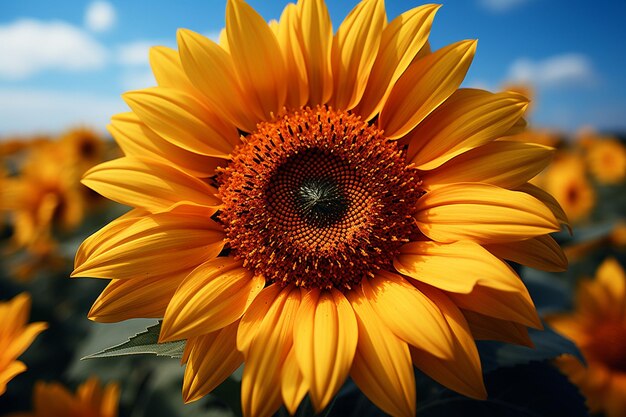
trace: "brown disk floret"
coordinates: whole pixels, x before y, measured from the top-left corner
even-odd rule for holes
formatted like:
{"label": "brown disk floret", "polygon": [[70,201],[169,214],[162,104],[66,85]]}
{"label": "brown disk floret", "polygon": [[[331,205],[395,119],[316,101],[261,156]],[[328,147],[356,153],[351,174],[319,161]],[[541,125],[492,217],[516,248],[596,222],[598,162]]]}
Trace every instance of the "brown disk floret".
{"label": "brown disk floret", "polygon": [[219,174],[220,194],[224,204],[219,218],[224,224],[230,246],[247,267],[264,276],[267,281],[306,287],[349,289],[379,269],[392,270],[392,258],[401,244],[417,230],[412,219],[417,200],[422,193],[416,170],[406,166],[404,155],[395,142],[386,139],[381,131],[347,112],[318,107],[289,112],[277,120],[258,124],[256,131],[243,139],[243,143],[235,150],[231,163]]}

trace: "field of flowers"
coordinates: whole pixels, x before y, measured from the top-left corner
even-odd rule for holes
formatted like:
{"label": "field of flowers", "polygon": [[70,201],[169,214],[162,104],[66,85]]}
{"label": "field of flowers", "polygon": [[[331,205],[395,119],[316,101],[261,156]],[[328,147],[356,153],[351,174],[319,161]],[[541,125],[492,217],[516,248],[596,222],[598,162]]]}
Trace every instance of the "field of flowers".
{"label": "field of flowers", "polygon": [[[75,417],[296,416],[589,416],[626,417],[626,139],[621,132],[599,132],[590,127],[571,134],[526,123],[531,85],[506,87],[497,95],[474,89],[458,89],[476,45],[468,40],[431,52],[423,26],[430,28],[436,7],[417,8],[415,20],[391,22],[380,39],[411,57],[386,66],[393,55],[375,47],[367,65],[339,53],[328,64],[336,83],[316,63],[303,25],[292,23],[316,10],[287,8],[283,19],[268,25],[241,1],[231,1],[227,10],[227,28],[218,44],[189,31],[179,31],[180,54],[162,46],[151,51],[158,86],[124,96],[132,112],[115,116],[106,136],[76,125],[58,136],[0,137],[0,416]],[[263,55],[289,50],[284,68],[241,70],[254,42],[264,45]],[[367,48],[340,29],[332,48]],[[358,8],[377,27],[373,0]],[[406,47],[400,27],[414,25],[411,39],[423,39]],[[229,75],[231,55],[238,64],[238,86]],[[348,25],[362,25],[364,17],[349,15]]]}
{"label": "field of flowers", "polygon": [[[27,343],[13,355],[5,351],[0,362],[8,364],[19,356],[29,370],[12,378],[0,400],[0,409],[6,413],[44,407],[33,415],[53,415],[40,402],[59,403],[58,407],[110,407],[102,416],[143,416],[228,415],[241,413],[238,394],[241,375],[236,373],[201,401],[184,405],[179,389],[184,370],[176,358],[142,355],[95,359],[82,359],[121,342],[155,324],[156,320],[137,320],[107,325],[107,314],[124,314],[118,311],[101,311],[96,323],[87,319],[88,313],[96,308],[98,296],[109,281],[69,278],[78,245],[88,236],[128,209],[106,200],[80,183],[81,175],[94,165],[122,154],[111,138],[100,137],[87,129],[75,128],[58,137],[8,138],[2,142],[2,256],[0,292],[5,295],[1,310],[3,326],[27,327],[18,331],[31,332]],[[572,397],[570,415],[587,415],[577,390],[551,368],[557,366],[581,387],[590,407],[604,409],[602,396],[608,392],[612,372],[622,372],[625,360],[623,314],[626,310],[626,279],[623,268],[626,258],[626,149],[621,138],[586,130],[571,138],[548,130],[530,130],[507,139],[556,148],[552,164],[531,181],[552,194],[566,213],[571,229],[553,235],[563,247],[568,260],[556,265],[544,251],[519,255],[532,258],[530,265],[546,271],[516,266],[540,313],[553,329],[577,343],[589,366],[587,371],[574,359],[556,358],[562,352],[580,355],[568,341],[556,337],[550,328],[530,333],[536,349],[482,342],[483,367],[487,384],[515,407],[528,404],[525,400],[543,390],[538,410],[548,417],[561,402],[549,398],[564,395]],[[418,416],[447,415],[472,407],[484,415],[501,415],[502,410],[475,400],[461,399],[422,376],[427,391],[422,390],[423,409],[418,407]],[[373,406],[347,385],[340,393],[331,412],[337,415],[377,414]],[[616,310],[618,325],[613,329],[607,316],[594,309]],[[18,336],[6,329],[1,335],[4,346],[10,346]],[[79,396],[78,386],[98,392],[97,399]],[[514,384],[516,393],[497,391],[501,383]],[[12,315],[9,303],[21,303],[19,315]]]}

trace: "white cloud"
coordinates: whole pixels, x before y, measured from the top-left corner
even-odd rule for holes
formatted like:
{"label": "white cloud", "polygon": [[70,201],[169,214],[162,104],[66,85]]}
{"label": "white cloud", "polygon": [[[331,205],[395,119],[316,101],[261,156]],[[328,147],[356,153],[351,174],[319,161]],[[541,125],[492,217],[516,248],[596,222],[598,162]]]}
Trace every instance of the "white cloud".
{"label": "white cloud", "polygon": [[172,48],[176,47],[174,43],[170,42],[143,40],[140,40],[116,46],[116,60],[119,65],[124,67],[120,74],[120,81],[124,90],[132,90],[145,88],[155,86],[156,82],[149,64],[149,52],[151,47],[159,45],[167,46]]}
{"label": "white cloud", "polygon": [[159,42],[145,41],[135,41],[130,43],[118,46],[117,51],[117,60],[119,64],[129,66],[144,66],[149,65],[149,50],[152,46],[159,45]]}
{"label": "white cloud", "polygon": [[116,19],[116,14],[115,10],[111,4],[105,1],[95,1],[90,3],[86,10],[84,19],[85,25],[89,30],[97,32],[103,32],[108,30],[114,26]]}
{"label": "white cloud", "polygon": [[122,74],[121,82],[122,86],[125,91],[141,89],[156,86],[156,81],[152,72],[150,69],[145,69],[141,70],[133,70],[127,71]]}
{"label": "white cloud", "polygon": [[566,85],[584,85],[588,86],[594,84],[597,80],[591,61],[585,55],[572,53],[553,56],[542,60],[535,61],[525,58],[521,58],[514,61],[509,70],[507,79],[512,82],[527,83],[532,86],[539,87],[558,87]]}
{"label": "white cloud", "polygon": [[48,91],[12,89],[0,89],[0,133],[0,137],[11,135],[25,135],[41,133],[53,134],[61,132],[72,126],[87,126],[103,132],[112,115],[121,112],[128,111],[128,109],[120,98],[114,97],[110,98],[84,93],[72,93],[57,91]]}
{"label": "white cloud", "polygon": [[104,47],[94,40],[91,36],[80,29],[61,21],[45,22],[28,19],[23,19],[0,27],[0,78],[15,79],[23,79],[42,71],[51,69],[73,71],[91,70],[100,68],[105,64],[107,52]]}
{"label": "white cloud", "polygon": [[527,3],[533,0],[479,0],[479,4],[484,8],[492,12],[499,13],[506,12]]}

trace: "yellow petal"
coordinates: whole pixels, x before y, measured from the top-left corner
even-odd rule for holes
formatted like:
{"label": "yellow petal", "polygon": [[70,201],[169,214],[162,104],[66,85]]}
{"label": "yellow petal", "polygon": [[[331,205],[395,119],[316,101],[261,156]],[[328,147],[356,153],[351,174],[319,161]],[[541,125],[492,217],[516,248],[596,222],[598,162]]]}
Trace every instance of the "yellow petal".
{"label": "yellow petal", "polygon": [[136,318],[162,318],[170,301],[179,285],[192,269],[187,268],[181,271],[173,272],[157,277],[139,277],[130,279],[112,280],[97,298],[88,314],[89,319],[97,322],[110,323]]}
{"label": "yellow petal", "polygon": [[516,135],[517,135],[527,130],[528,122],[522,117],[520,117],[511,128],[506,131],[502,136],[505,137]]}
{"label": "yellow petal", "polygon": [[441,5],[427,4],[410,10],[396,17],[383,31],[378,53],[374,62],[368,82],[361,101],[354,111],[362,116],[364,120],[370,120],[379,112],[396,82],[416,56],[423,48],[427,41],[435,14]]}
{"label": "yellow petal", "polygon": [[374,310],[388,328],[400,338],[410,344],[442,358],[450,358],[452,354],[452,338],[448,325],[437,306],[421,292],[397,274],[379,271],[372,280],[364,279],[362,283],[364,295],[369,301]]}
{"label": "yellow petal", "polygon": [[296,325],[294,329],[294,346],[296,358],[310,392],[311,401],[317,414],[321,412],[328,404],[344,383],[351,367],[358,339],[357,330],[357,325],[352,308],[342,293],[334,289],[321,292],[315,288],[304,294],[296,319]]}
{"label": "yellow petal", "polygon": [[476,346],[467,322],[462,313],[445,294],[431,287],[420,285],[418,287],[437,304],[450,326],[451,334],[455,336],[454,358],[447,360],[438,358],[426,352],[411,347],[411,357],[415,366],[435,380],[445,386],[464,395],[478,399],[486,399],[487,395],[484,384],[480,360]]}
{"label": "yellow petal", "polygon": [[78,387],[76,391],[76,397],[81,401],[88,404],[91,404],[96,407],[101,402],[102,398],[102,388],[99,381],[96,377],[91,377]]}
{"label": "yellow petal", "polygon": [[251,343],[255,338],[258,332],[260,325],[267,314],[272,304],[279,294],[281,290],[280,285],[272,284],[262,290],[249,307],[241,319],[237,339],[237,349],[245,353],[249,348]]}
{"label": "yellow petal", "polygon": [[536,186],[532,184],[528,183],[517,188],[517,190],[524,192],[536,198],[546,205],[550,210],[559,222],[559,223],[567,226],[571,235],[572,231],[570,226],[568,218],[561,206],[553,196],[547,192]]}
{"label": "yellow petal", "polygon": [[195,401],[209,393],[233,373],[243,363],[243,356],[236,348],[237,327],[240,322],[236,321],[228,326],[210,333],[187,340],[187,345],[191,344],[191,348],[186,365],[183,383],[183,398],[185,403]]}
{"label": "yellow petal", "polygon": [[180,364],[182,365],[181,366],[186,364],[187,362],[193,346],[188,340],[185,344],[185,345],[181,359]]}
{"label": "yellow petal", "polygon": [[217,196],[217,190],[202,181],[166,164],[148,159],[133,157],[125,157],[106,162],[96,166],[85,173],[82,183],[107,198],[129,206],[143,208],[152,212],[156,212],[166,209],[181,201],[217,209],[221,202]]}
{"label": "yellow petal", "polygon": [[291,415],[295,415],[298,407],[308,390],[308,386],[299,368],[295,355],[295,349],[293,346],[284,362],[281,380],[281,392],[283,401],[287,409]]}
{"label": "yellow petal", "polygon": [[549,235],[545,235],[520,241],[500,243],[485,245],[485,248],[498,257],[537,269],[553,272],[561,272],[567,270],[568,264],[567,258],[558,243]]}
{"label": "yellow petal", "polygon": [[204,97],[213,109],[225,117],[233,124],[242,130],[249,132],[253,131],[261,115],[255,115],[239,86],[232,58],[225,50],[211,40],[201,35],[186,29],[178,29],[177,38],[183,70],[190,81]]}
{"label": "yellow petal", "polygon": [[100,406],[100,412],[102,417],[117,417],[119,408],[120,389],[119,385],[114,383],[110,383],[105,387]]}
{"label": "yellow petal", "polygon": [[465,294],[470,293],[477,284],[498,290],[513,292],[525,289],[515,272],[504,262],[476,243],[470,242],[457,242],[448,244],[429,241],[410,242],[401,247],[399,253],[394,259],[394,266],[397,271],[414,279],[446,291]]}
{"label": "yellow petal", "polygon": [[611,300],[608,288],[601,283],[594,280],[586,279],[579,281],[574,304],[577,306],[577,312],[586,317],[586,321],[596,320],[597,321],[606,320],[610,315],[611,308],[608,301]]}
{"label": "yellow petal", "polygon": [[426,170],[434,169],[454,157],[473,148],[487,143],[505,134],[523,115],[528,105],[528,99],[516,93],[510,92],[505,92],[494,94],[486,91],[473,89],[459,89],[455,93],[404,138],[408,141],[407,160],[415,164],[419,169]]}
{"label": "yellow petal", "polygon": [[413,63],[398,80],[390,93],[380,114],[379,125],[385,132],[386,136],[391,139],[397,139],[405,135],[410,131],[442,103],[459,87],[470,65],[476,49],[476,41],[466,40],[445,47]]}
{"label": "yellow petal", "polygon": [[615,258],[611,257],[603,261],[596,271],[596,282],[604,287],[608,295],[609,304],[607,307],[613,317],[626,317],[626,275],[619,263]]}
{"label": "yellow petal", "polygon": [[172,164],[191,175],[203,178],[215,175],[216,167],[225,165],[227,161],[221,158],[217,158],[190,152],[167,141],[148,128],[134,113],[122,113],[112,117],[111,123],[107,128],[126,156],[150,158],[165,163]]}
{"label": "yellow petal", "polygon": [[477,182],[486,183],[509,189],[521,186],[538,174],[549,164],[555,149],[538,145],[515,142],[498,141],[474,148],[451,159],[441,166],[431,171],[427,171],[421,176],[426,190],[431,190],[444,185],[462,182]]}
{"label": "yellow petal", "polygon": [[250,304],[262,289],[265,283],[265,279],[243,266],[241,261],[228,257],[218,257],[199,266],[186,277],[176,291],[166,310],[161,329],[160,341],[172,341],[190,338],[215,331],[232,323],[240,318]]}
{"label": "yellow petal", "polygon": [[606,417],[623,417],[626,412],[626,399],[624,396],[624,392],[626,392],[626,376],[622,373],[615,372],[611,377],[608,389],[599,392],[606,395],[603,406]]}
{"label": "yellow petal", "polygon": [[414,416],[416,411],[416,403],[415,380],[408,345],[403,341],[393,334],[372,308],[368,300],[360,288],[349,291],[347,295],[356,315],[358,326],[358,344],[350,375],[362,392],[378,407],[385,412],[394,416]]}
{"label": "yellow petal", "polygon": [[369,76],[376,57],[381,40],[382,30],[386,23],[386,17],[384,4],[382,0],[363,0],[350,12],[340,26],[333,39],[331,63],[333,70],[334,94],[332,101],[333,107],[346,110],[352,109],[360,100],[366,87]]}
{"label": "yellow petal", "polygon": [[293,344],[293,329],[295,318],[300,302],[300,289],[292,287],[285,287],[275,299],[259,326],[256,336],[251,342],[249,348],[244,354],[246,361],[241,386],[242,408],[244,416],[270,417],[278,409],[281,403],[281,381],[282,369]]}
{"label": "yellow petal", "polygon": [[268,23],[268,25],[270,28],[273,34],[276,36],[279,43],[280,46],[280,41],[278,38],[279,23],[277,20],[273,19],[271,19]]}
{"label": "yellow petal", "polygon": [[250,6],[241,0],[228,0],[226,10],[226,29],[230,51],[239,80],[250,104],[254,103],[266,121],[280,111],[285,103],[287,87],[285,66],[281,52],[276,38],[263,18]]}
{"label": "yellow petal", "polygon": [[190,267],[194,267],[217,256],[224,246],[224,233],[220,225],[203,215],[181,214],[170,212],[147,215],[134,222],[112,222],[97,234],[97,239],[86,240],[77,251],[88,251],[82,246],[95,247],[88,257],[76,255],[78,262],[72,276],[125,279],[141,276],[156,276]]}
{"label": "yellow petal", "polygon": [[13,361],[8,364],[4,369],[0,370],[0,396],[6,392],[7,383],[11,380],[16,376],[26,371],[27,367],[23,362],[19,361]]}
{"label": "yellow petal", "polygon": [[31,323],[26,326],[18,333],[13,335],[13,336],[9,341],[8,346],[4,346],[3,349],[2,356],[9,358],[15,358],[21,355],[25,351],[27,350],[34,340],[40,333],[48,328],[48,324],[43,322],[34,322],[36,323]]}
{"label": "yellow petal", "polygon": [[174,88],[181,90],[200,99],[202,98],[198,91],[190,81],[183,68],[179,54],[176,50],[162,46],[150,47],[149,57],[152,70],[158,86]]}
{"label": "yellow petal", "polygon": [[539,329],[543,328],[533,302],[527,290],[521,280],[517,280],[510,283],[517,286],[516,290],[508,291],[498,290],[477,284],[470,294],[461,294],[449,293],[448,296],[457,306],[463,309],[472,311],[503,320],[512,321],[531,327]]}
{"label": "yellow petal", "polygon": [[226,159],[239,141],[239,135],[235,126],[221,119],[204,104],[194,97],[176,89],[161,87],[157,87],[136,91],[128,92],[123,95],[124,100],[146,125],[170,143],[194,153]]}
{"label": "yellow petal", "polygon": [[519,323],[499,319],[483,315],[472,311],[462,310],[473,336],[477,340],[493,340],[517,344],[533,348],[535,346],[529,336],[527,328]]}
{"label": "yellow petal", "polygon": [[30,313],[32,301],[30,295],[24,292],[17,295],[7,302],[0,303],[0,310],[3,314],[2,317],[10,317],[11,320],[4,321],[2,326],[0,328],[0,332],[7,336],[15,335],[17,332],[21,331],[28,321],[28,318]]}
{"label": "yellow petal", "polygon": [[67,411],[75,408],[75,400],[70,392],[62,385],[58,383],[48,383],[41,381],[37,381],[34,388],[33,401],[34,410],[45,410],[45,416],[58,417],[67,415]]}
{"label": "yellow petal", "polygon": [[333,36],[333,29],[329,14],[324,0],[299,0],[297,5],[301,23],[302,49],[307,68],[307,75],[309,86],[309,104],[313,106],[327,103],[333,92],[333,78],[331,64],[331,56]]}
{"label": "yellow petal", "polygon": [[512,191],[488,184],[472,183],[458,183],[445,186],[427,193],[418,200],[415,217],[417,225],[424,234],[435,241],[448,242],[459,240],[471,240],[483,243],[494,243],[526,239],[560,230],[559,224],[553,214],[541,201],[523,192]]}
{"label": "yellow petal", "polygon": [[276,34],[286,66],[287,78],[291,84],[287,90],[286,107],[297,108],[304,106],[308,102],[309,92],[307,67],[302,48],[300,39],[301,31],[301,22],[299,18],[297,6],[289,2],[283,11],[278,25]]}
{"label": "yellow petal", "polygon": [[106,226],[101,229],[84,240],[77,251],[75,259],[75,267],[82,265],[85,261],[96,253],[100,248],[101,241],[108,240],[138,221],[144,216],[150,213],[141,209],[132,209],[127,213],[112,221]]}
{"label": "yellow petal", "polygon": [[603,261],[596,271],[596,280],[607,288],[610,294],[612,294],[616,301],[626,298],[626,276],[623,269],[615,258],[611,257]]}

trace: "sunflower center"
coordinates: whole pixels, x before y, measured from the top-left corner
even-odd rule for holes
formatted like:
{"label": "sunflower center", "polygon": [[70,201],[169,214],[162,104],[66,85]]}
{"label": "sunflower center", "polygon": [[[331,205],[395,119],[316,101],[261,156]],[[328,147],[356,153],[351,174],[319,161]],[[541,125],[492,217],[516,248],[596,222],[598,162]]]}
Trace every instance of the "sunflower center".
{"label": "sunflower center", "polygon": [[572,185],[572,186],[568,188],[566,197],[568,202],[570,202],[570,204],[575,204],[579,199],[579,192],[578,188],[574,185]]}
{"label": "sunflower center", "polygon": [[317,227],[322,228],[333,224],[342,217],[348,207],[348,201],[337,183],[330,178],[317,177],[319,178],[307,178],[303,180],[297,189],[296,198],[298,207],[302,214],[303,219],[308,223]]}
{"label": "sunflower center", "polygon": [[220,216],[226,230],[230,247],[247,267],[264,276],[267,281],[309,287],[349,289],[380,269],[392,269],[392,259],[401,244],[417,233],[412,216],[416,202],[421,194],[420,181],[415,170],[406,166],[403,152],[396,143],[385,138],[382,132],[350,113],[319,107],[289,112],[277,120],[258,124],[256,131],[244,138],[244,142],[235,150],[231,163],[219,173],[220,194],[224,203]]}
{"label": "sunflower center", "polygon": [[621,372],[626,372],[626,341],[623,336],[626,331],[626,325],[621,322],[608,321],[598,326],[594,329],[594,336],[590,342],[588,342],[586,355],[589,355],[591,360],[598,361],[606,365],[610,369]]}

